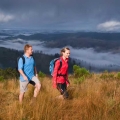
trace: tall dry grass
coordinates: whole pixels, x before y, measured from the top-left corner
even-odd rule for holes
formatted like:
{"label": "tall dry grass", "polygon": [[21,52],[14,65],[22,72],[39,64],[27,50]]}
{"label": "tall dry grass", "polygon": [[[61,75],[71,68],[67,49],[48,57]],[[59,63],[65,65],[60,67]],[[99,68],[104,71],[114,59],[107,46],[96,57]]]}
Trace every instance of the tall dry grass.
{"label": "tall dry grass", "polygon": [[75,77],[69,76],[71,83],[70,88],[69,86],[68,91],[70,96],[68,100],[59,100],[54,98],[60,93],[58,91],[52,88],[51,82],[51,78],[46,77],[46,78],[41,79],[42,88],[37,98],[37,101],[31,107],[30,104],[29,104],[33,94],[33,87],[29,84],[28,90],[25,95],[23,105],[19,105],[18,99],[19,89],[19,81],[11,80],[5,81],[0,83],[0,120],[120,120],[120,80],[118,79],[102,80],[104,79],[100,78],[100,74],[95,74],[91,76],[93,77],[88,78],[83,82],[80,84],[74,84]]}

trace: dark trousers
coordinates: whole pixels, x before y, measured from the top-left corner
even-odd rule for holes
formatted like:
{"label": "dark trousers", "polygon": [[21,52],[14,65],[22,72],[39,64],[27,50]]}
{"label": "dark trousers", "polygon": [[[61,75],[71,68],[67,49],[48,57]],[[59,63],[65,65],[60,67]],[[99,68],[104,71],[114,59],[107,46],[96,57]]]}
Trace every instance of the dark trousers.
{"label": "dark trousers", "polygon": [[62,94],[64,98],[68,98],[67,86],[66,83],[57,83],[57,88],[58,90],[61,94],[61,96]]}

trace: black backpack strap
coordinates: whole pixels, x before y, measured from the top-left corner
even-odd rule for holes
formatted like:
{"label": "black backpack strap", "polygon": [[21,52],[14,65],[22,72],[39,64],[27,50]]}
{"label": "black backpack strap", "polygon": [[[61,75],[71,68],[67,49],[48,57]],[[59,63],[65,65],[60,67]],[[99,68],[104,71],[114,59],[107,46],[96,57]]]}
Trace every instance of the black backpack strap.
{"label": "black backpack strap", "polygon": [[60,70],[62,66],[62,62],[61,58],[59,58],[60,64],[60,65],[58,69],[59,70]]}
{"label": "black backpack strap", "polygon": [[23,70],[24,70],[25,58],[26,57],[22,56],[17,58],[17,64],[16,69],[18,72],[18,63],[20,59],[21,58],[23,62]]}
{"label": "black backpack strap", "polygon": [[24,70],[25,58],[24,56],[21,56],[19,59],[21,58],[23,62],[23,72]]}
{"label": "black backpack strap", "polygon": [[23,66],[25,63],[25,57],[23,56],[21,57],[23,61]]}
{"label": "black backpack strap", "polygon": [[[23,62],[23,66],[25,63],[25,57],[23,56],[19,58],[22,58]],[[35,61],[35,59],[33,55],[31,55],[34,61]]]}

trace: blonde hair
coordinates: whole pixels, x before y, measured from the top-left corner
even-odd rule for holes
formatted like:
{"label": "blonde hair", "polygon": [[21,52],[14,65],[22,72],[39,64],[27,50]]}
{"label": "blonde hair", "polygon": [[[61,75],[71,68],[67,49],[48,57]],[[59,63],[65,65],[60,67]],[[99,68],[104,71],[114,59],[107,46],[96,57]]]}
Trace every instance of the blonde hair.
{"label": "blonde hair", "polygon": [[60,52],[60,56],[63,56],[63,54],[66,50],[70,50],[71,49],[67,47],[63,47],[65,48],[62,48]]}
{"label": "blonde hair", "polygon": [[33,47],[29,44],[26,44],[24,47],[24,52],[26,52],[26,50],[27,50],[31,47]]}

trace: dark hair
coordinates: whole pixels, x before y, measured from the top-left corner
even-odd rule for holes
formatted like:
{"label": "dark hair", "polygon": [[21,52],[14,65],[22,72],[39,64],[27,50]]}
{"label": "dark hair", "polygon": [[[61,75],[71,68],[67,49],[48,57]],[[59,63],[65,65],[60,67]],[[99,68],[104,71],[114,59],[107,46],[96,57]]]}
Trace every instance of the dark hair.
{"label": "dark hair", "polygon": [[62,48],[60,52],[60,56],[63,56],[63,53],[67,50],[71,50],[67,47],[63,47],[65,48]]}

